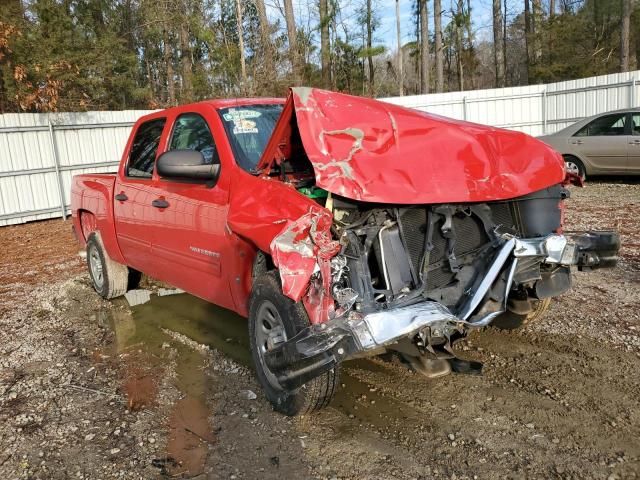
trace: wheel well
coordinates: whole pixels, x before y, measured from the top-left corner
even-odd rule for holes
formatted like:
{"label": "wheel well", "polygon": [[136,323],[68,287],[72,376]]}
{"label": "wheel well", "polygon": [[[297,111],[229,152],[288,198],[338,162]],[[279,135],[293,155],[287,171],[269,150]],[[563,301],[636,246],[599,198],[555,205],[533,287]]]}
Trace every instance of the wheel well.
{"label": "wheel well", "polygon": [[252,283],[259,277],[264,274],[272,270],[276,269],[275,265],[271,256],[263,251],[258,251],[255,257],[252,268]]}
{"label": "wheel well", "polygon": [[588,174],[586,165],[584,161],[580,158],[575,155],[571,154],[563,154],[563,158],[565,161],[569,160],[573,160],[578,161],[583,168],[585,172],[585,175],[587,172]]}
{"label": "wheel well", "polygon": [[93,213],[86,210],[79,210],[78,213],[79,221],[81,229],[81,233],[85,242],[87,241],[90,234],[98,230],[96,217]]}

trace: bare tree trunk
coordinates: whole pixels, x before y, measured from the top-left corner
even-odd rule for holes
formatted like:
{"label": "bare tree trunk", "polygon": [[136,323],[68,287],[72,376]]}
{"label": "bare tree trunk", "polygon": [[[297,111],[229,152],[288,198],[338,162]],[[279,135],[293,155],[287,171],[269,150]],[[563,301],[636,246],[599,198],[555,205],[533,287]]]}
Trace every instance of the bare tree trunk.
{"label": "bare tree trunk", "polygon": [[270,26],[266,12],[264,0],[255,0],[256,8],[260,25],[261,53],[262,53],[261,64],[263,68],[258,70],[260,80],[267,89],[272,91],[272,87],[268,86],[272,83],[267,81],[268,76],[272,75],[274,71],[274,55],[271,41]]}
{"label": "bare tree trunk", "polygon": [[508,36],[507,29],[507,0],[504,0],[503,7],[504,7],[503,12],[503,24],[502,26],[503,30],[503,34],[502,39],[503,39],[501,47],[502,49],[502,56],[504,69],[505,79],[505,86],[507,82],[508,71],[507,52],[507,40]]}
{"label": "bare tree trunk", "polygon": [[400,11],[399,0],[396,0],[396,30],[397,36],[398,58],[398,70],[399,92],[399,96],[404,96],[404,86],[403,63],[403,58],[401,40],[400,17]]}
{"label": "bare tree trunk", "polygon": [[143,54],[146,72],[147,80],[151,87],[151,91],[153,100],[155,100],[158,94],[158,87],[155,75],[153,75],[149,59],[146,52],[147,48],[145,45],[145,53]]}
{"label": "bare tree trunk", "polygon": [[434,0],[434,19],[435,41],[435,63],[436,85],[436,92],[441,93],[443,89],[444,80],[443,75],[443,56],[442,33],[442,13],[441,0]]}
{"label": "bare tree trunk", "polygon": [[366,46],[368,54],[367,61],[368,59],[369,79],[369,95],[373,97],[375,89],[374,68],[372,50],[372,37],[373,33],[372,22],[372,0],[367,0],[366,11],[366,21],[367,33]]}
{"label": "bare tree trunk", "polygon": [[503,18],[501,0],[493,0],[493,22],[494,44],[494,56],[496,80],[495,86],[500,88],[505,86],[504,55],[503,46],[504,42],[503,33]]}
{"label": "bare tree trunk", "polygon": [[189,34],[186,23],[186,18],[181,22],[180,33],[181,63],[182,71],[182,90],[181,101],[186,103],[193,101],[192,72],[192,68],[191,51],[189,43]]}
{"label": "bare tree trunk", "polygon": [[323,88],[330,88],[331,84],[330,46],[329,17],[328,4],[328,0],[319,0],[320,27],[321,59],[321,64],[322,82]]}
{"label": "bare tree trunk", "polygon": [[534,64],[538,64],[542,56],[541,33],[542,9],[541,0],[531,0],[532,4],[531,32],[533,39],[533,54]]}
{"label": "bare tree trunk", "polygon": [[525,46],[527,61],[527,77],[526,82],[528,83],[531,72],[532,57],[531,52],[531,23],[530,4],[530,0],[524,0],[524,9],[525,31]]}
{"label": "bare tree trunk", "polygon": [[126,44],[130,51],[134,51],[136,47],[135,30],[134,12],[134,8],[132,0],[125,0],[122,5],[123,9],[123,20],[122,18],[123,26],[123,32],[126,39]]}
{"label": "bare tree trunk", "polygon": [[620,59],[620,72],[626,72],[630,70],[630,22],[632,10],[632,0],[622,0],[622,11],[621,34]]}
{"label": "bare tree trunk", "polygon": [[459,91],[464,91],[464,72],[462,55],[463,53],[463,45],[461,27],[462,18],[463,12],[463,7],[462,0],[457,0],[457,10],[455,22],[455,34],[456,50],[456,54],[458,77],[458,85]]}
{"label": "bare tree trunk", "polygon": [[171,106],[176,105],[174,76],[173,57],[169,40],[169,37],[166,25],[163,29],[163,55],[166,73],[167,92],[166,101],[167,105]]}
{"label": "bare tree trunk", "polygon": [[635,54],[636,62],[636,68],[640,68],[640,35],[635,35],[635,50],[636,56]]}
{"label": "bare tree trunk", "polygon": [[469,80],[472,90],[476,88],[476,81],[475,76],[476,62],[474,42],[474,36],[472,28],[471,15],[472,8],[471,7],[471,0],[467,0],[467,11],[463,17],[464,21],[464,24],[467,36],[467,47],[466,49],[467,69],[470,73]]}
{"label": "bare tree trunk", "polygon": [[551,18],[555,15],[556,11],[556,1],[554,0],[549,0],[549,17]]}
{"label": "bare tree trunk", "polygon": [[298,60],[297,41],[297,35],[292,0],[284,0],[285,19],[289,44],[289,55],[291,64],[293,83],[297,85],[300,83]]}
{"label": "bare tree trunk", "polygon": [[245,56],[244,42],[243,21],[243,14],[242,9],[241,0],[236,0],[236,8],[237,30],[239,45],[240,62],[241,70],[241,91],[245,94],[247,87],[247,78]]}
{"label": "bare tree trunk", "polygon": [[430,61],[429,43],[428,22],[427,0],[419,0],[420,10],[420,54],[421,58],[420,69],[420,90],[422,94],[429,93],[429,83]]}

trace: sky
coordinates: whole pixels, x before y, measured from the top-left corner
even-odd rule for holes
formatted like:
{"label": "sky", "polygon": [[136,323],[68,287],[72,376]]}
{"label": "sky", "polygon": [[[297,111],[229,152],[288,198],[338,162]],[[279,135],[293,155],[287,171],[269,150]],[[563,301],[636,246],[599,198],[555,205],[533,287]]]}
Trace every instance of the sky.
{"label": "sky", "polygon": [[[492,0],[471,0],[472,20],[474,32],[478,41],[486,40],[491,41],[493,37],[492,24]],[[378,9],[381,21],[381,25],[377,33],[386,45],[396,47],[395,0],[378,0]],[[413,24],[413,5],[415,0],[400,0],[401,33],[403,43],[415,39],[415,28]],[[509,20],[522,10],[523,1],[507,0],[507,15]],[[451,16],[449,12],[455,7],[455,3],[450,0],[441,0],[443,11],[443,27],[449,20]],[[433,0],[428,0],[429,30],[431,36],[434,30],[433,23]]]}
{"label": "sky", "polygon": [[[377,41],[376,45],[384,45],[389,51],[397,48],[396,35],[395,0],[373,0],[374,8],[380,21],[380,25],[374,35]],[[477,41],[492,40],[492,0],[471,0],[473,26]],[[318,22],[317,7],[317,0],[293,0],[296,23],[303,25],[317,26]],[[401,34],[402,42],[406,43],[415,39],[415,27],[413,23],[413,5],[416,0],[400,0]],[[355,10],[366,1],[364,0],[340,0],[343,18],[355,28],[360,28],[356,20]],[[282,0],[266,0],[270,17],[283,19],[277,6],[278,4],[282,5]],[[521,10],[522,1],[514,0],[507,0],[508,8],[507,14],[509,19]],[[443,29],[450,17],[449,13],[453,7],[453,0],[441,0],[443,11]],[[430,34],[433,35],[433,0],[428,0],[429,28]]]}

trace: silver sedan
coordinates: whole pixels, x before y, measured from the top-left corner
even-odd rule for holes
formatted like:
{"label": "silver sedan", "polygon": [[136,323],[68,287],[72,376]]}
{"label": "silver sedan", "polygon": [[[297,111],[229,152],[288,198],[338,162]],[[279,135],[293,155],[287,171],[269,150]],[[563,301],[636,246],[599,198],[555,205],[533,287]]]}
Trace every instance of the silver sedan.
{"label": "silver sedan", "polygon": [[538,137],[563,155],[568,171],[576,174],[584,178],[588,175],[621,175],[640,175],[640,107],[601,114],[584,119],[553,134]]}

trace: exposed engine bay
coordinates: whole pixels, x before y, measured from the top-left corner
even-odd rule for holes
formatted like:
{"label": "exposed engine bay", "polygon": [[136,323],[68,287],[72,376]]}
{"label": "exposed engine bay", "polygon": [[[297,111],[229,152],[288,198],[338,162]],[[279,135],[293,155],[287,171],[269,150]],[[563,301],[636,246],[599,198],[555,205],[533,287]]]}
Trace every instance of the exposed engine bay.
{"label": "exposed engine bay", "polygon": [[[453,311],[457,311],[464,301],[466,291],[472,288],[477,276],[485,271],[505,235],[524,237],[540,237],[555,233],[560,227],[560,201],[568,195],[568,191],[557,186],[516,201],[466,205],[406,206],[394,207],[359,205],[352,201],[334,198],[333,205],[336,232],[345,248],[332,262],[334,269],[334,291],[338,302],[352,297],[344,289],[351,288],[359,295],[355,301],[349,300],[357,311],[365,313],[411,304],[416,301],[429,300],[440,302]],[[516,283],[528,288],[534,294],[536,282],[557,274],[557,267],[544,265],[539,261],[520,269]],[[540,213],[522,217],[521,210]],[[540,289],[543,296],[550,293]]]}
{"label": "exposed engine bay", "polygon": [[[582,233],[574,238],[561,232],[562,203],[570,194],[561,184],[515,199],[485,203],[408,206],[372,204],[329,195],[325,198],[310,189],[333,215],[331,235],[339,244],[330,260],[330,290],[335,308],[329,312],[329,321],[313,326],[266,354],[269,367],[280,374],[280,382],[290,388],[301,385],[319,371],[347,358],[389,349],[429,358],[453,358],[452,342],[463,337],[470,329],[487,326],[498,316],[508,310],[526,313],[533,309],[533,302],[560,295],[571,287],[571,265],[584,269],[614,266],[619,243],[616,233]],[[309,292],[321,292],[325,281],[320,268],[311,275]]]}
{"label": "exposed engine bay", "polygon": [[[368,205],[341,198],[333,198],[334,229],[344,249],[332,261],[332,292],[342,314],[352,309],[365,315],[428,301],[437,302],[456,314],[460,314],[502,245],[505,237],[541,237],[556,233],[560,229],[561,203],[570,193],[560,185],[511,201],[464,205],[400,206]],[[469,320],[500,308],[506,301],[505,294],[516,299],[520,313],[533,307],[526,305],[530,298],[539,299],[561,294],[570,288],[571,279],[568,267],[543,263],[543,257],[533,258],[514,269],[510,293],[505,291],[508,271],[502,273],[493,289],[483,301],[485,307]],[[455,331],[438,331],[436,336],[430,334],[427,343],[416,338],[416,345],[424,347],[449,346],[450,337]]]}

